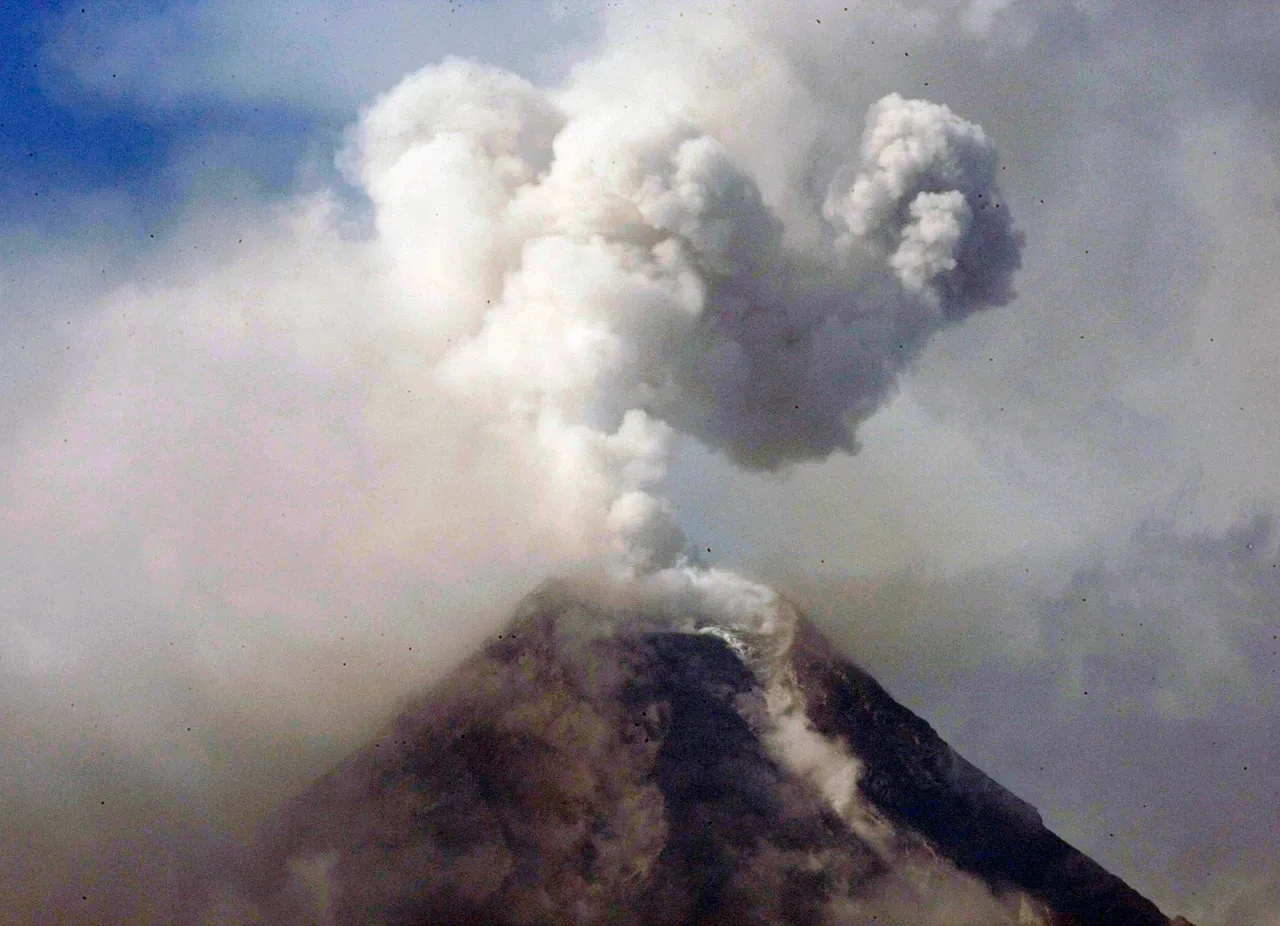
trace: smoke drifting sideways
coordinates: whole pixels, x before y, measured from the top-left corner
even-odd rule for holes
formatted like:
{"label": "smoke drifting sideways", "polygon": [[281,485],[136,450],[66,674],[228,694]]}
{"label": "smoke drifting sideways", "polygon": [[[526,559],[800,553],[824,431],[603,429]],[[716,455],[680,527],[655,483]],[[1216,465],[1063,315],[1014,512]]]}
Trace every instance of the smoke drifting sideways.
{"label": "smoke drifting sideways", "polygon": [[980,129],[938,104],[888,95],[869,111],[861,147],[806,202],[771,205],[762,185],[694,111],[627,94],[626,57],[596,61],[559,90],[545,91],[510,73],[455,59],[410,76],[371,106],[351,131],[340,165],[371,202],[372,229],[351,218],[337,193],[319,193],[270,210],[213,210],[187,226],[128,282],[80,307],[53,306],[16,320],[6,353],[17,379],[30,378],[28,413],[0,431],[9,466],[0,488],[2,617],[6,817],[0,867],[4,907],[30,919],[73,911],[82,921],[163,918],[168,898],[190,889],[191,857],[211,852],[356,740],[393,701],[466,652],[513,597],[550,571],[602,563],[644,574],[694,557],[661,485],[672,435],[682,431],[748,469],[769,470],[856,449],[855,430],[885,399],[932,332],[1009,299],[1021,243],[998,191],[996,150]]}

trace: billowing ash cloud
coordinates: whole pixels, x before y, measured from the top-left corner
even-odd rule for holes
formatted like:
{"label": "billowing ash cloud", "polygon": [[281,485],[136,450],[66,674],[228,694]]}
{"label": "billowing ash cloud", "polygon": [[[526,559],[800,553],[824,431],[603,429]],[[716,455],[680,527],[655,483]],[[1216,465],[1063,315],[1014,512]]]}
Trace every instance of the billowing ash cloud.
{"label": "billowing ash cloud", "polygon": [[996,153],[981,127],[959,118],[945,106],[890,94],[872,107],[862,148],[861,167],[850,188],[834,187],[823,214],[848,227],[851,238],[875,243],[882,251],[904,288],[956,320],[986,304],[1000,304],[1010,299],[1010,271],[1018,266],[1017,236],[1010,234],[1007,211],[995,197]]}
{"label": "billowing ash cloud", "polygon": [[[125,99],[156,120],[212,127],[138,184],[178,185],[172,225],[126,203],[128,191],[26,190],[5,215],[32,234],[5,234],[0,293],[0,456],[0,907],[17,920],[142,921],[189,888],[173,873],[356,745],[393,701],[466,651],[534,582],[624,540],[664,562],[681,547],[662,496],[718,562],[864,572],[920,561],[959,571],[1014,558],[970,607],[949,583],[906,610],[883,588],[854,583],[831,608],[856,657],[942,727],[974,762],[1036,803],[1090,853],[1199,923],[1273,923],[1276,909],[1273,768],[1274,627],[1243,652],[1192,617],[1233,561],[1211,558],[1189,572],[1183,543],[1154,572],[1122,568],[1008,592],[1040,553],[1088,547],[1168,504],[1216,536],[1250,497],[1274,500],[1280,480],[1275,235],[1280,104],[1272,10],[1258,3],[948,0],[879,4],[640,0],[610,4],[587,48],[539,3],[308,5],[306,12],[245,0],[198,0],[154,9],[70,8],[39,70],[93,112]],[[530,73],[574,74],[552,94],[501,71],[458,65],[419,73],[355,128],[344,166],[373,204],[374,231],[351,223],[341,191],[262,204],[224,170],[227,146],[260,152],[261,137],[227,136],[234,113],[347,110],[445,51],[472,50]],[[626,254],[627,283],[669,309],[608,315],[541,283],[547,318],[498,308],[508,277],[533,293],[529,201],[539,200],[575,136],[578,214],[545,253],[596,254],[561,278],[598,297]],[[893,92],[942,100],[1000,144],[999,179],[1029,237],[1016,309],[981,314],[935,339],[901,397],[857,431],[869,452],[796,467],[785,482],[759,474],[843,445],[918,341],[893,339],[1004,298],[1013,246],[987,140],[933,104],[896,101]],[[502,348],[480,332],[502,310],[533,328],[520,363],[585,355],[594,366],[544,402],[545,383],[504,405],[502,376],[446,358]],[[711,195],[769,275],[714,265],[713,215],[692,203],[710,177],[747,177],[764,205]],[[110,248],[49,238],[52,212],[99,225]],[[678,297],[651,244],[666,236],[700,290]],[[804,404],[776,385],[796,369],[832,370],[853,372],[795,386]],[[652,371],[671,372],[671,402],[636,397]],[[822,322],[782,352],[776,334],[795,316]],[[1029,658],[1041,693],[999,686]],[[677,342],[660,360],[604,350],[662,341]],[[1224,870],[1251,884],[1250,914],[1223,906],[1239,892]],[[1243,615],[1234,591],[1203,613]],[[1029,737],[1052,758],[1028,765]]]}
{"label": "billowing ash cloud", "polygon": [[[888,95],[870,111],[860,149],[864,99],[833,109],[829,158],[815,158],[815,137],[768,137],[768,165],[731,130],[748,107],[784,102],[798,85],[783,79],[757,92],[723,79],[726,97],[701,108],[686,105],[696,72],[609,44],[560,89],[546,90],[501,69],[455,60],[414,73],[373,103],[351,129],[339,162],[370,207],[371,228],[353,221],[340,192],[323,190],[268,207],[197,204],[128,273],[113,270],[114,284],[68,288],[69,267],[97,280],[95,259],[54,253],[22,326],[7,327],[0,353],[34,401],[0,426],[0,585],[13,590],[0,605],[0,690],[11,747],[0,770],[23,806],[0,825],[0,844],[37,846],[22,857],[0,853],[4,904],[21,916],[46,908],[141,921],[147,904],[194,893],[191,858],[209,852],[359,739],[396,699],[461,656],[538,577],[607,558],[680,587],[689,543],[662,486],[673,439],[683,434],[745,468],[768,471],[854,449],[856,428],[881,404],[930,333],[1007,298],[1019,244],[995,183],[995,151],[980,129],[939,105]],[[801,195],[779,176],[813,159],[816,182]],[[682,92],[635,92],[634,82],[667,74]],[[138,835],[118,869],[103,866],[124,831]],[[152,827],[166,813],[182,826]]]}
{"label": "billowing ash cloud", "polygon": [[550,94],[497,69],[451,60],[411,76],[377,102],[357,126],[344,163],[375,203],[379,236],[423,293],[421,326],[440,358],[434,372],[437,385],[545,463],[552,483],[574,494],[585,480],[608,505],[605,523],[629,562],[643,568],[674,564],[687,545],[669,506],[653,489],[663,474],[672,428],[726,452],[743,466],[769,469],[855,447],[855,427],[876,408],[930,333],[985,306],[1007,301],[1019,243],[996,187],[996,152],[980,128],[940,105],[890,94],[871,108],[859,157],[837,173],[823,209],[830,231],[821,247],[798,252],[784,245],[784,223],[763,199],[758,184],[715,136],[653,101],[635,100],[626,92]]}

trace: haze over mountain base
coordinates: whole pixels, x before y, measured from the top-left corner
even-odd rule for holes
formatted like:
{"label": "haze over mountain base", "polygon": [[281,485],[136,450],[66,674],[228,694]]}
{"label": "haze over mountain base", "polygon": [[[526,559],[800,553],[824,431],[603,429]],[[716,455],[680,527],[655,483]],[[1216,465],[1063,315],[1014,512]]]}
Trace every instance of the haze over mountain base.
{"label": "haze over mountain base", "polygon": [[957,755],[922,720],[895,702],[868,674],[840,658],[785,599],[729,573],[685,567],[624,584],[550,582],[526,598],[506,629],[372,741],[287,805],[265,830],[253,854],[204,912],[206,922],[322,923],[905,924],[912,926],[1165,926],[1170,922],[1155,906],[1044,828],[1038,813]]}

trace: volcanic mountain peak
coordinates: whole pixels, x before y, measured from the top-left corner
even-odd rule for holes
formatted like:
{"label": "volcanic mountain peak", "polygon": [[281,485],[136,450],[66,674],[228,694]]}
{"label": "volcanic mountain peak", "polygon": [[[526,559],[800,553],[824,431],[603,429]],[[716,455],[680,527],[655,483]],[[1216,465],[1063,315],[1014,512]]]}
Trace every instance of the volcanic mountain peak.
{"label": "volcanic mountain peak", "polygon": [[552,582],[527,597],[506,630],[404,712],[378,737],[289,804],[265,833],[244,891],[264,921],[280,923],[551,924],[901,924],[913,926],[1170,926],[1155,906],[1047,830],[1037,813],[958,755],[922,720],[894,701],[867,673],[840,657],[794,607],[769,590],[724,573],[686,568],[626,586]]}

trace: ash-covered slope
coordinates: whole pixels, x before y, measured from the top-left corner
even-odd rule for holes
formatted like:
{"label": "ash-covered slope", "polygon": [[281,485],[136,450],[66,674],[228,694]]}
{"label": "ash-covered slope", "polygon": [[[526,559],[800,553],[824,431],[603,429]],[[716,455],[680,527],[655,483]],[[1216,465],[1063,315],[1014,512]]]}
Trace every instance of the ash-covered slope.
{"label": "ash-covered slope", "polygon": [[240,894],[263,922],[450,924],[862,924],[1164,926],[1169,922],[1152,904],[1044,828],[1037,813],[954,753],[926,723],[898,704],[864,672],[838,657],[817,632],[781,601],[767,602],[764,622],[716,621],[639,599],[601,603],[601,595],[558,582],[526,598],[511,625],[377,738],[289,804],[265,833]]}

